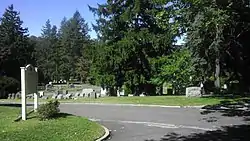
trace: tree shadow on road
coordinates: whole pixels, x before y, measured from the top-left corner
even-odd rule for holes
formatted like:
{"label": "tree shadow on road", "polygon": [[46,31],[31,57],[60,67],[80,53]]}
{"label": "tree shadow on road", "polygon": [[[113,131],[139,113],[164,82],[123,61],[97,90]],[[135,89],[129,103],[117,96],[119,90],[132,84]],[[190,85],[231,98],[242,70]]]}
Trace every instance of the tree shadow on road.
{"label": "tree shadow on road", "polygon": [[159,140],[152,139],[144,140],[147,141],[250,141],[250,126],[248,122],[249,120],[250,122],[250,99],[248,98],[240,98],[242,99],[238,99],[233,102],[226,99],[218,104],[214,105],[208,105],[203,107],[202,109],[203,109],[200,113],[200,114],[205,115],[211,115],[211,117],[209,117],[202,119],[208,122],[215,122],[219,119],[212,114],[213,113],[221,113],[222,116],[225,117],[244,118],[243,119],[246,123],[242,125],[226,126],[222,127],[221,128],[220,130],[208,131],[204,133],[195,133],[185,136],[172,132],[167,134]]}
{"label": "tree shadow on road", "polygon": [[238,125],[236,126],[231,126],[223,127],[223,129],[219,130],[212,131],[208,131],[204,133],[197,133],[186,136],[183,136],[179,134],[173,133],[169,133],[159,140],[149,139],[144,141],[250,141],[250,135],[249,133],[250,129],[250,125]]}
{"label": "tree shadow on road", "polygon": [[243,99],[239,99],[232,103],[231,101],[226,100],[222,101],[218,104],[213,105],[209,105],[205,106],[202,108],[204,110],[200,113],[203,115],[208,115],[212,113],[218,112],[222,114],[222,116],[229,117],[242,117],[246,120],[244,121],[249,121],[250,117],[250,99],[248,98],[244,99],[243,97]]}

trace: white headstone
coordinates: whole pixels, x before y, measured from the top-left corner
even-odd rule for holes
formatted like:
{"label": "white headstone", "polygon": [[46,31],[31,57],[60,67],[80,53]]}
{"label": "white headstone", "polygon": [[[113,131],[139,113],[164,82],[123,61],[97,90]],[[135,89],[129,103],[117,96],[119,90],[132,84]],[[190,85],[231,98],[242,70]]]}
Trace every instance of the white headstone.
{"label": "white headstone", "polygon": [[186,90],[186,97],[201,97],[201,92],[202,88],[200,87],[187,87]]}

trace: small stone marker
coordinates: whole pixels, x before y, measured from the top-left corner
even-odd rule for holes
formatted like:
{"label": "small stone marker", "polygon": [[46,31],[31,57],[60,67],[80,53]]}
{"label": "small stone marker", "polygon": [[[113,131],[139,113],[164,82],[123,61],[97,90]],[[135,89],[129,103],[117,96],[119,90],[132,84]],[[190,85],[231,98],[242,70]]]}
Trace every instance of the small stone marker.
{"label": "small stone marker", "polygon": [[48,96],[45,96],[45,95],[41,98],[44,99],[48,99]]}
{"label": "small stone marker", "polygon": [[11,99],[12,95],[13,94],[8,94],[8,99]]}
{"label": "small stone marker", "polygon": [[201,87],[187,87],[186,90],[186,97],[201,97],[202,93],[201,95]]}
{"label": "small stone marker", "polygon": [[15,94],[13,93],[12,92],[11,99],[15,99]]}
{"label": "small stone marker", "polygon": [[21,99],[21,94],[22,93],[18,92],[16,94],[16,99]]}
{"label": "small stone marker", "polygon": [[56,94],[55,93],[52,97],[52,99],[56,99],[58,95]]}
{"label": "small stone marker", "polygon": [[62,99],[63,98],[63,94],[59,94],[57,97],[57,99]]}

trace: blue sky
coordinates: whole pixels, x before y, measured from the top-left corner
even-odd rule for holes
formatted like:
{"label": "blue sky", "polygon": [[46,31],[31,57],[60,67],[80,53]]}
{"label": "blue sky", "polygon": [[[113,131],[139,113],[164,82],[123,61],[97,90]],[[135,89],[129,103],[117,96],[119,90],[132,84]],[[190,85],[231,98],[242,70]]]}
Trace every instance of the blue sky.
{"label": "blue sky", "polygon": [[[28,27],[29,31],[30,36],[31,35],[40,36],[42,27],[49,18],[50,20],[52,25],[56,25],[58,28],[60,25],[60,23],[64,16],[68,18],[72,17],[73,13],[77,10],[81,13],[82,17],[88,22],[90,28],[92,28],[91,23],[95,23],[95,18],[93,14],[89,11],[88,6],[88,5],[92,6],[97,7],[97,3],[102,4],[106,2],[106,0],[0,0],[0,13],[1,17],[2,15],[5,10],[9,5],[13,4],[15,9],[20,12],[20,16],[22,21],[24,22],[23,25],[24,27]],[[93,30],[88,34],[92,37],[90,38],[95,38],[97,34]],[[181,40],[178,40],[177,44],[181,44],[183,43],[183,39],[179,39]]]}
{"label": "blue sky", "polygon": [[[52,25],[57,25],[55,26],[59,27],[60,23],[64,16],[68,18],[72,16],[75,11],[78,10],[81,14],[84,19],[89,23],[89,27],[91,27],[92,29],[91,23],[95,23],[95,18],[93,14],[89,11],[88,6],[88,5],[96,7],[98,2],[100,4],[105,3],[106,0],[0,0],[0,13],[1,17],[2,15],[5,10],[9,5],[13,4],[15,9],[20,12],[20,15],[21,19],[24,23],[23,22],[23,27],[28,27],[29,31],[29,34],[32,35],[39,36],[41,33],[42,26],[44,25],[47,19],[50,19]],[[96,32],[92,31],[89,33],[92,38],[96,36]]]}

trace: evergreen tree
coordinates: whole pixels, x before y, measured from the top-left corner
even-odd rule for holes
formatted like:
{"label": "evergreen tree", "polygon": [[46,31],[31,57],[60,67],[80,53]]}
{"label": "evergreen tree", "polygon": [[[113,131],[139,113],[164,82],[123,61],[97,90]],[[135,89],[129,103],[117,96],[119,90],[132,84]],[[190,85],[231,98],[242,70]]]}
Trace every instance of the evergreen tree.
{"label": "evergreen tree", "polygon": [[102,82],[107,84],[107,80],[111,82],[110,84],[114,86],[120,87],[124,84],[131,88],[132,93],[137,94],[143,91],[149,92],[151,90],[147,90],[152,74],[150,59],[155,57],[169,54],[171,51],[173,39],[172,32],[169,28],[162,28],[157,23],[156,15],[161,11],[164,10],[164,5],[155,3],[155,2],[149,0],[141,1],[142,0],[114,1],[108,0],[106,4],[101,5],[97,8],[90,7],[90,10],[97,14],[99,18],[96,25],[94,27],[98,32],[101,45],[102,46],[97,48],[102,51],[102,56],[98,55],[98,59],[93,66],[98,72]]}
{"label": "evergreen tree", "polygon": [[[21,21],[20,17],[20,13],[14,10],[14,6],[10,5],[5,11],[0,21],[0,52],[0,70],[1,76],[5,76],[13,78],[17,80],[18,81],[20,81],[20,67],[22,67],[28,64],[32,64],[35,65],[35,62],[33,56],[34,48],[30,42],[29,43],[28,34],[28,29],[22,27],[23,22]],[[15,88],[14,91],[16,90]]]}

